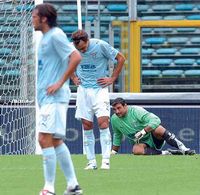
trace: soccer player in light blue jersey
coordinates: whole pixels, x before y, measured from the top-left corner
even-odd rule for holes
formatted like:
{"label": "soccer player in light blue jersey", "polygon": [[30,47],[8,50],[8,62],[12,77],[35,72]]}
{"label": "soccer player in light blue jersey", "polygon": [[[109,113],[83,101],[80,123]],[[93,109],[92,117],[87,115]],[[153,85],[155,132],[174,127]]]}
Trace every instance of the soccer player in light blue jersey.
{"label": "soccer player in light blue jersey", "polygon": [[[87,166],[85,168],[86,170],[93,169],[97,169],[97,164],[95,156],[95,139],[93,131],[93,122],[94,114],[97,118],[98,124],[100,132],[100,140],[102,155],[102,160],[101,169],[110,169],[110,159],[111,141],[111,137],[109,128],[110,106],[109,97],[108,86],[114,83],[114,82],[118,77],[121,71],[125,61],[125,57],[118,51],[105,41],[97,39],[89,39],[88,34],[83,30],[78,30],[72,34],[72,38],[74,46],[81,52],[82,59],[75,73],[71,78],[76,85],[79,86],[77,92],[77,100],[76,102],[77,108],[75,116],[77,119],[81,119],[84,131],[84,145],[88,162]],[[109,60],[116,61],[116,65],[110,78],[108,75]]]}
{"label": "soccer player in light blue jersey", "polygon": [[[139,106],[128,106],[123,98],[117,98],[113,101],[112,105],[114,113],[111,118],[111,122],[113,130],[113,144],[111,153],[116,154],[120,147],[123,136],[127,137],[133,146],[132,153],[136,155],[157,155],[161,154],[166,155],[166,154],[191,155],[195,154],[195,151],[188,148],[179,140],[177,139],[175,135],[167,130],[161,125],[161,121],[159,117],[154,114],[149,112],[143,108]],[[168,150],[164,151],[162,148],[165,142],[179,150]]]}
{"label": "soccer player in light blue jersey", "polygon": [[69,195],[73,194],[75,195],[82,194],[82,190],[79,186],[75,173],[74,168],[68,148],[63,141],[65,137],[66,125],[66,115],[70,97],[69,80],[68,80],[81,60],[81,57],[79,53],[69,41],[63,31],[57,27],[57,13],[54,7],[50,4],[44,3],[45,4],[40,4],[35,7],[32,13],[32,20],[33,26],[36,31],[40,31],[44,34],[39,44],[38,59],[38,70],[37,93],[38,102],[40,111],[39,114],[39,143],[42,149],[43,159],[43,164],[45,184],[39,195],[49,195],[55,194],[54,183],[55,183],[56,167],[56,162],[58,161],[65,176],[66,177],[67,187],[63,195]]}

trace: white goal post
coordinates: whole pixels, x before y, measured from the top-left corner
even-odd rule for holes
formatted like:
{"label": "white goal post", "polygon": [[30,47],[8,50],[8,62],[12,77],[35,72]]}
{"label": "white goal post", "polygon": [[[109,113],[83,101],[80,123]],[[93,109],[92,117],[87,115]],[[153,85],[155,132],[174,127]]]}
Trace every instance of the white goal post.
{"label": "white goal post", "polygon": [[35,115],[36,111],[35,106],[35,56],[33,44],[33,33],[31,21],[31,15],[34,4],[34,0],[0,0],[0,154],[35,154]]}

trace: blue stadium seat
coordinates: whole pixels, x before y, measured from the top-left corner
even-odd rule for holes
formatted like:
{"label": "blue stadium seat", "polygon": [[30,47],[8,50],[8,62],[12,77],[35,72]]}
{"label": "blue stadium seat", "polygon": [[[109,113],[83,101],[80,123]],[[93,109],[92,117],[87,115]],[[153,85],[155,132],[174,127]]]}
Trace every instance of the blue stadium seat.
{"label": "blue stadium seat", "polygon": [[100,16],[100,21],[110,22],[117,19],[116,18],[115,16],[109,16],[103,15],[105,16]]}
{"label": "blue stadium seat", "polygon": [[166,16],[165,15],[164,20],[181,20],[185,19],[185,16],[183,15],[172,15],[168,16]]}
{"label": "blue stadium seat", "polygon": [[62,16],[58,16],[58,22],[69,22],[73,19],[72,18],[71,16],[64,16],[60,15]]}
{"label": "blue stadium seat", "polygon": [[153,11],[162,11],[160,12],[167,11],[171,11],[173,9],[173,5],[171,4],[161,4],[159,5],[153,5],[152,8]]}
{"label": "blue stadium seat", "polygon": [[190,76],[188,77],[193,76],[191,77],[195,76],[198,76],[199,78],[200,74],[200,70],[192,69],[190,70],[186,70],[184,73],[186,77]]}
{"label": "blue stadium seat", "polygon": [[65,32],[71,33],[78,30],[78,26],[61,26],[61,29]]}
{"label": "blue stadium seat", "polygon": [[154,28],[154,32],[158,32],[158,33],[162,32],[169,33],[167,32],[172,32],[173,30],[173,28]]}
{"label": "blue stadium seat", "polygon": [[175,10],[178,11],[192,11],[195,6],[194,4],[178,4],[175,6]]}
{"label": "blue stadium seat", "polygon": [[162,76],[165,77],[182,77],[184,72],[183,70],[175,70],[171,69],[169,70],[163,70],[162,72]]}
{"label": "blue stadium seat", "polygon": [[183,58],[182,59],[178,59],[174,60],[174,63],[177,65],[194,65],[195,61],[194,59],[186,58],[188,59]]}
{"label": "blue stadium seat", "polygon": [[144,66],[148,66],[150,64],[150,60],[148,59],[142,59],[142,65]]}
{"label": "blue stadium seat", "polygon": [[142,29],[142,33],[150,33],[154,30],[151,28],[150,28],[143,27]]}
{"label": "blue stadium seat", "polygon": [[200,48],[182,48],[181,50],[180,48],[180,53],[183,54],[199,54],[200,50]]}
{"label": "blue stadium seat", "polygon": [[199,59],[196,61],[197,65],[200,65],[200,59]]}
{"label": "blue stadium seat", "polygon": [[128,19],[128,16],[121,16],[117,17],[117,20],[122,21],[128,21],[129,17]]}
{"label": "blue stadium seat", "polygon": [[147,55],[151,55],[154,51],[154,49],[150,48],[144,49],[143,47],[142,50],[142,54]]}
{"label": "blue stadium seat", "polygon": [[166,54],[164,55],[168,54],[172,55],[173,54],[174,55],[176,53],[177,49],[175,48],[159,48],[161,49],[157,49],[156,52],[158,54]]}
{"label": "blue stadium seat", "polygon": [[197,28],[183,27],[175,29],[178,31],[176,32],[195,32]]}
{"label": "blue stadium seat", "polygon": [[104,10],[105,6],[103,5],[98,6],[98,4],[93,4],[91,5],[87,5],[87,9],[91,11],[92,10],[97,11],[98,9],[103,10]]}
{"label": "blue stadium seat", "polygon": [[168,43],[181,44],[186,44],[188,40],[188,38],[186,37],[170,37],[172,38],[168,38]]}
{"label": "blue stadium seat", "polygon": [[162,20],[162,16],[142,16],[141,19],[144,20]]}
{"label": "blue stadium seat", "polygon": [[146,38],[145,41],[146,44],[163,44],[166,40],[166,38],[162,37],[149,37],[151,38]]}
{"label": "blue stadium seat", "polygon": [[196,44],[200,44],[200,37],[192,37],[190,40],[191,43]]}
{"label": "blue stadium seat", "polygon": [[0,55],[8,55],[12,53],[12,50],[9,48],[0,48]]}
{"label": "blue stadium seat", "polygon": [[142,72],[142,76],[147,77],[160,77],[161,73],[161,71],[159,70],[143,70]]}
{"label": "blue stadium seat", "polygon": [[19,12],[27,11],[31,11],[34,7],[33,5],[23,4],[25,5],[20,5],[16,6],[16,10]]}
{"label": "blue stadium seat", "polygon": [[6,65],[5,64],[5,60],[1,59],[0,60],[0,66]]}
{"label": "blue stadium seat", "polygon": [[109,4],[111,5],[107,5],[107,9],[110,11],[126,11],[128,7],[126,4]]}
{"label": "blue stadium seat", "polygon": [[16,59],[12,61],[12,65],[15,66],[17,66],[21,64],[20,60]]}
{"label": "blue stadium seat", "polygon": [[137,6],[137,10],[141,12],[147,11],[149,9],[149,5],[145,5],[147,4],[143,5],[142,4]]}
{"label": "blue stadium seat", "polygon": [[12,69],[14,70],[6,70],[2,73],[5,75],[12,76],[20,76],[20,70],[16,69]]}
{"label": "blue stadium seat", "polygon": [[[87,21],[93,22],[92,21],[94,20],[94,16],[87,16]],[[78,22],[78,16],[75,16],[73,17],[76,22]],[[85,22],[86,20],[86,16],[82,16],[82,21]]]}
{"label": "blue stadium seat", "polygon": [[72,11],[73,9],[73,11],[77,10],[77,5],[75,4],[73,5],[63,5],[62,8],[63,11]]}
{"label": "blue stadium seat", "polygon": [[165,59],[162,58],[160,59],[154,59],[151,61],[152,65],[156,66],[155,65],[169,66],[173,61],[172,59],[164,58]]}
{"label": "blue stadium seat", "polygon": [[186,19],[191,20],[200,20],[200,15],[190,15],[186,17],[188,18]]}

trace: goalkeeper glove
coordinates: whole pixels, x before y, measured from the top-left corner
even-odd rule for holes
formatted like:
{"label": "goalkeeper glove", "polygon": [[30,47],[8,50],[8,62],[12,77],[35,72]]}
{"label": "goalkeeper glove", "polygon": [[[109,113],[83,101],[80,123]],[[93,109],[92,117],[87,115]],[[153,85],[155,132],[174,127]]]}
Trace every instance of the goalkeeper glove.
{"label": "goalkeeper glove", "polygon": [[111,150],[111,155],[114,155],[118,153],[117,151],[113,150]]}
{"label": "goalkeeper glove", "polygon": [[139,142],[139,141],[146,133],[146,132],[143,128],[141,131],[137,132],[134,136],[135,139],[133,139],[137,142]]}

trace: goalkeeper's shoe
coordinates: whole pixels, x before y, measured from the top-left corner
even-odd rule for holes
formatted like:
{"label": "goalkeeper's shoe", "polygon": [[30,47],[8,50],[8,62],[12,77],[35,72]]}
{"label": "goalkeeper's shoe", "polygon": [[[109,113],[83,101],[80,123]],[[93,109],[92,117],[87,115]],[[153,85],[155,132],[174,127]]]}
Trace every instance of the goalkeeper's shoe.
{"label": "goalkeeper's shoe", "polygon": [[55,193],[48,191],[50,190],[43,190],[45,189],[41,190],[39,195],[57,195]]}
{"label": "goalkeeper's shoe", "polygon": [[75,188],[68,188],[64,193],[64,195],[82,195],[83,193],[83,192],[79,185],[76,185]]}
{"label": "goalkeeper's shoe", "polygon": [[176,155],[192,155],[196,154],[195,150],[191,150],[189,149],[185,151],[180,150],[176,150],[168,149],[169,152],[171,152],[171,154]]}
{"label": "goalkeeper's shoe", "polygon": [[97,164],[94,162],[88,162],[87,166],[83,169],[88,170],[96,170],[97,168]]}

